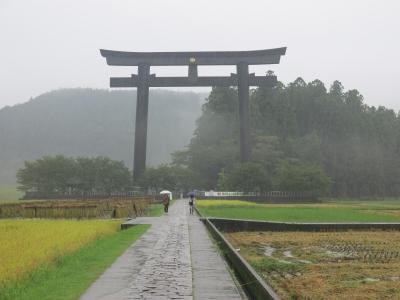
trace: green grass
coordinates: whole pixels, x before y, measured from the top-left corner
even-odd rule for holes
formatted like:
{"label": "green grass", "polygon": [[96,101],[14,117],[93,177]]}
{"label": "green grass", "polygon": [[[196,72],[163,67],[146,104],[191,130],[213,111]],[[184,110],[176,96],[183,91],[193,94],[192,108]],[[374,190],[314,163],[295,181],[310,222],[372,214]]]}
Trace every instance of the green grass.
{"label": "green grass", "polygon": [[[115,234],[95,241],[73,253],[59,258],[56,262],[50,265],[41,267],[37,269],[27,278],[17,283],[7,286],[0,290],[0,300],[7,300],[15,299],[22,300],[33,300],[37,299],[46,300],[58,300],[77,299],[114,261],[118,257],[137,239],[148,229],[150,225],[138,225],[126,230],[120,231]],[[24,250],[29,252],[29,249]]]}
{"label": "green grass", "polygon": [[314,204],[291,205],[271,204],[262,204],[233,202],[232,205],[227,201],[221,201],[216,205],[210,204],[210,201],[204,202],[200,200],[196,204],[203,215],[210,217],[216,217],[238,219],[244,219],[291,222],[400,222],[400,201],[363,202],[356,201],[346,204],[342,202],[338,203]]}
{"label": "green grass", "polygon": [[17,190],[16,186],[14,185],[0,185],[0,203],[11,202],[13,202],[19,200],[23,195],[23,193]]}
{"label": "green grass", "polygon": [[300,272],[304,268],[304,264],[300,263],[289,262],[282,260],[273,259],[273,258],[264,257],[260,260],[250,260],[250,264],[259,272],[281,272],[291,273]]}
{"label": "green grass", "polygon": [[149,214],[150,217],[158,217],[162,215],[164,210],[163,209],[163,204],[159,203],[154,203],[150,205]]}
{"label": "green grass", "polygon": [[[149,212],[149,216],[152,217],[158,217],[163,215],[164,213],[164,207],[162,203],[152,203],[150,206]],[[174,204],[175,200],[172,200],[170,203],[169,207],[170,207]]]}

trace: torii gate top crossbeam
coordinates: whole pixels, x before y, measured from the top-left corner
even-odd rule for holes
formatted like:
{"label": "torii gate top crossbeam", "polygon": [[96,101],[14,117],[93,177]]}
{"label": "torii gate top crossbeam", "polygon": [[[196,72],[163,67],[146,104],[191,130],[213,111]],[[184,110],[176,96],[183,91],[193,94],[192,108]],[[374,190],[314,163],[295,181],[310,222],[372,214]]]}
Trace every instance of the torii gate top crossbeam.
{"label": "torii gate top crossbeam", "polygon": [[130,52],[107,50],[101,49],[100,51],[102,56],[106,58],[108,65],[121,66],[137,66],[140,64],[146,64],[154,66],[176,66],[193,64],[200,65],[236,65],[240,63],[244,63],[249,65],[272,64],[278,64],[280,61],[280,57],[286,53],[286,47],[272,49],[249,51],[221,51],[187,52]]}

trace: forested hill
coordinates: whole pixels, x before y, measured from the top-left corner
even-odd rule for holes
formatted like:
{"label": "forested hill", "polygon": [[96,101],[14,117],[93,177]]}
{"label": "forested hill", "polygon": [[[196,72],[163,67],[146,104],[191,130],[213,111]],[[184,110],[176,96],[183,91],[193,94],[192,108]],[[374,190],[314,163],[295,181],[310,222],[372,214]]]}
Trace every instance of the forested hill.
{"label": "forested hill", "polygon": [[[115,91],[84,89],[63,89],[44,94],[26,103],[10,107],[6,107],[0,110],[0,183],[11,183],[15,181],[15,172],[22,164],[24,160],[30,160],[38,158],[44,155],[63,154],[70,156],[87,156],[102,155],[124,161],[128,167],[132,168],[136,95],[135,91]],[[196,119],[200,116],[202,103],[205,95],[188,92],[177,92],[165,90],[150,90],[148,145],[148,163],[153,165],[170,161],[170,154],[175,150],[181,149],[188,144],[193,134]]]}
{"label": "forested hill", "polygon": [[[272,189],[285,189],[280,185],[282,172],[288,165],[313,166],[320,168],[332,179],[330,194],[340,196],[400,196],[400,119],[399,114],[390,109],[365,105],[362,95],[356,90],[345,90],[338,80],[327,88],[319,79],[308,83],[299,78],[288,85],[279,84],[276,88],[261,88],[253,90],[251,96],[252,131],[254,144],[253,159],[262,169],[272,181]],[[239,133],[237,97],[237,89],[227,88],[213,89],[204,106],[202,115],[198,121],[194,137],[187,151],[176,153],[175,160],[176,164],[186,165],[194,171],[199,184],[205,188],[216,188],[220,179],[222,169],[227,175],[239,159],[239,148],[238,141]]]}

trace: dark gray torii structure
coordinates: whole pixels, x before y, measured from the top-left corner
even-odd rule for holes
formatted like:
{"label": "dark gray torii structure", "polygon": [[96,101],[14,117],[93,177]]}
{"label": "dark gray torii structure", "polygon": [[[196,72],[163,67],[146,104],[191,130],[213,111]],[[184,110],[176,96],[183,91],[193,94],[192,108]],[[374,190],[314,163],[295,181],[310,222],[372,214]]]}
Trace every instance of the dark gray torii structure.
{"label": "dark gray torii structure", "polygon": [[[149,87],[221,86],[225,87],[238,86],[240,129],[240,146],[241,162],[250,161],[251,155],[250,124],[249,111],[249,86],[258,86],[271,87],[277,84],[277,76],[257,76],[253,73],[249,75],[249,65],[278,64],[282,55],[286,54],[286,47],[273,49],[250,51],[167,52],[127,52],[107,50],[100,50],[102,56],[106,58],[107,64],[114,66],[138,66],[138,75],[134,74],[130,77],[110,77],[110,87],[137,87],[137,96],[135,130],[134,159],[133,175],[136,180],[144,173],[146,162],[146,152],[148,117]],[[198,77],[197,65],[236,65],[237,73],[229,76],[206,76]],[[158,77],[154,74],[150,74],[150,66],[188,66],[188,77]]]}

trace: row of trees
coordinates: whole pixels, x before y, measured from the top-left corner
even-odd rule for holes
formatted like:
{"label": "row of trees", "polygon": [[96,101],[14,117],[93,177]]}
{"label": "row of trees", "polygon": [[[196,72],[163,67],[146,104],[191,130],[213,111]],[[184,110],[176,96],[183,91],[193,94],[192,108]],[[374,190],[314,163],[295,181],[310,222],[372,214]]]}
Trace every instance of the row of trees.
{"label": "row of trees", "polygon": [[[253,162],[248,163],[236,164],[227,173],[224,168],[219,172],[216,185],[210,189],[225,191],[233,191],[256,192],[262,193],[277,189],[284,191],[302,192],[315,195],[323,195],[328,193],[332,182],[319,165],[288,165],[284,167],[277,178],[271,178],[266,171],[261,165]],[[199,187],[195,184],[201,180],[196,173],[188,168],[165,164],[157,167],[151,167],[147,169],[138,184],[146,190],[159,191],[162,189],[167,189],[177,191],[189,191]]]}
{"label": "row of trees", "polygon": [[115,191],[123,191],[128,190],[131,186],[131,172],[125,166],[123,162],[112,160],[106,157],[84,157],[72,158],[60,155],[56,156],[46,156],[40,159],[33,161],[25,161],[25,165],[17,173],[17,180],[19,184],[19,189],[26,192],[36,192],[42,195],[59,195],[76,194],[99,193],[108,194]]}
{"label": "row of trees", "polygon": [[332,182],[319,165],[305,165],[301,164],[295,165],[288,165],[284,167],[277,178],[271,178],[266,171],[260,164],[251,162],[235,165],[228,174],[223,170],[219,173],[217,187],[218,190],[253,192],[267,192],[273,190],[300,192],[316,195],[324,195],[328,193]]}
{"label": "row of trees", "polygon": [[[71,158],[59,155],[57,156],[46,156],[38,160],[25,162],[25,166],[18,171],[17,176],[20,190],[27,192],[36,192],[41,195],[51,196],[56,195],[70,195],[94,193],[109,194],[113,192],[127,191],[132,189],[131,173],[122,162],[112,160],[105,157],[99,157],[89,158],[85,157]],[[139,181],[135,183],[145,190],[158,192],[162,189],[167,189],[175,191],[188,191],[193,189],[197,180],[195,172],[185,167],[164,164],[157,167],[149,167]],[[236,164],[230,172],[221,171],[218,175],[217,189],[222,190],[236,190],[248,192],[263,192],[270,191],[273,186],[271,179],[260,165],[255,163]],[[330,181],[318,165],[300,165],[296,166],[288,165],[280,175],[278,184],[281,190],[311,193],[317,195],[328,192]]]}

